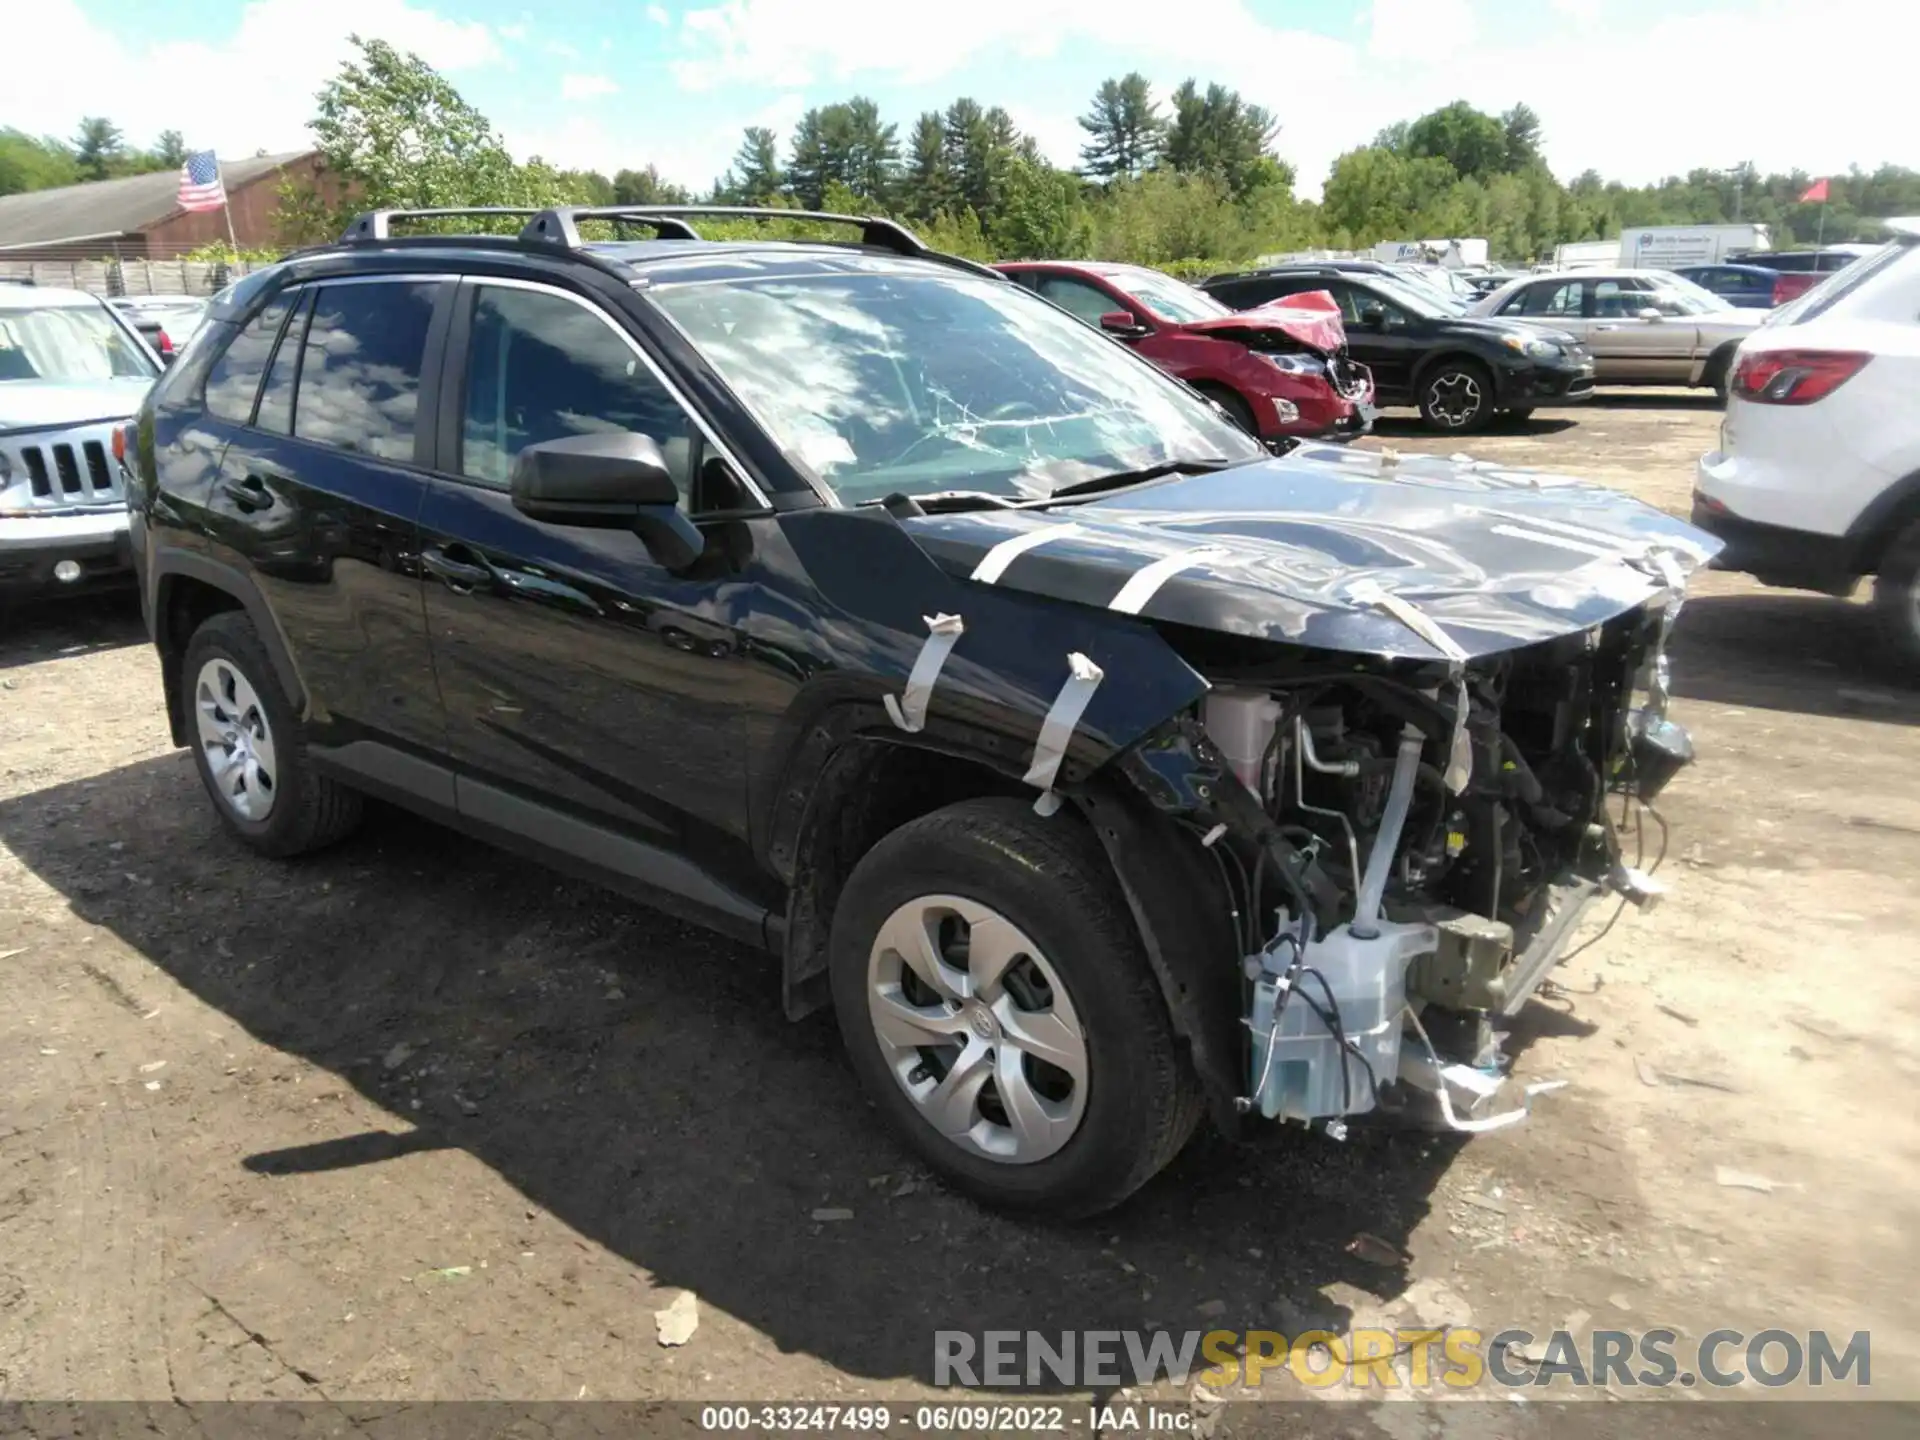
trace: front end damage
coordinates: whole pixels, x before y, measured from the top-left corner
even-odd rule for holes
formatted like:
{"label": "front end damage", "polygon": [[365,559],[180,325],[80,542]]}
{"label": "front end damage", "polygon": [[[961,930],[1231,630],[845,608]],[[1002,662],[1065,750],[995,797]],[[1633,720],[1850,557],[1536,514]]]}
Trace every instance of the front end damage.
{"label": "front end damage", "polygon": [[1477,659],[1367,661],[1193,636],[1171,638],[1212,687],[1196,710],[1177,716],[1120,758],[1118,772],[1160,815],[1179,818],[1208,854],[1229,906],[1238,989],[1235,1115],[1306,1124],[1340,1137],[1350,1116],[1379,1115],[1471,1132],[1520,1122],[1532,1092],[1511,1095],[1501,1031],[1559,963],[1582,916],[1602,896],[1647,907],[1659,889],[1623,852],[1620,814],[1648,806],[1693,752],[1685,732],[1666,716],[1665,637],[1679,606],[1685,578],[1665,556],[1650,561],[1671,585],[1656,602],[1575,634]]}
{"label": "front end damage", "polygon": [[905,504],[796,516],[786,529],[807,572],[849,620],[840,675],[857,666],[887,690],[870,709],[898,742],[967,755],[1033,792],[1043,815],[1073,805],[1106,849],[1179,1034],[1224,1129],[1246,1133],[1263,1121],[1297,1121],[1337,1133],[1350,1116],[1392,1114],[1472,1131],[1521,1119],[1526,1098],[1507,1096],[1502,1031],[1560,960],[1583,912],[1605,896],[1645,906],[1658,891],[1623,845],[1621,828],[1692,756],[1690,741],[1667,716],[1665,644],[1691,573],[1718,549],[1711,537],[1619,493],[1569,479],[1439,458],[1307,446],[1286,459],[1129,488],[1079,504],[932,509]]}

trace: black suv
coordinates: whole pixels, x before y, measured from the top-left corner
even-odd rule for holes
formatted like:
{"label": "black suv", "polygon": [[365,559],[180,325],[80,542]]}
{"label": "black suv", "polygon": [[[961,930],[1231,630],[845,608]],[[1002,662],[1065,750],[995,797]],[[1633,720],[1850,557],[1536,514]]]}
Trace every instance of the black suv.
{"label": "black suv", "polygon": [[[856,242],[703,242],[685,209],[540,211],[518,237],[394,236],[388,213],[362,218],[344,241],[239,281],[149,399],[127,444],[134,544],[175,742],[191,750],[220,821],[256,850],[287,857],[343,837],[373,794],[628,892],[777,955],[789,1015],[833,1007],[855,1067],[880,1109],[930,1163],[980,1198],[1074,1215],[1112,1205],[1160,1169],[1208,1107],[1224,1128],[1434,1109],[1466,1126],[1498,1087],[1492,1020],[1539,984],[1585,901],[1613,886],[1639,893],[1608,821],[1608,788],[1650,797],[1684,752],[1684,736],[1629,698],[1710,539],[1613,491],[1468,465],[1310,446],[1277,460],[1195,393],[1061,309],[882,220],[798,216],[859,227]],[[655,238],[594,240],[616,224]]]}
{"label": "black suv", "polygon": [[1592,357],[1572,336],[1454,313],[1422,288],[1384,270],[1370,271],[1337,262],[1329,265],[1294,265],[1209,279],[1200,287],[1234,309],[1246,310],[1306,291],[1329,291],[1341,306],[1351,357],[1372,369],[1379,403],[1417,406],[1428,427],[1453,433],[1482,429],[1501,413],[1523,420],[1539,404],[1569,405],[1590,399],[1595,381]]}

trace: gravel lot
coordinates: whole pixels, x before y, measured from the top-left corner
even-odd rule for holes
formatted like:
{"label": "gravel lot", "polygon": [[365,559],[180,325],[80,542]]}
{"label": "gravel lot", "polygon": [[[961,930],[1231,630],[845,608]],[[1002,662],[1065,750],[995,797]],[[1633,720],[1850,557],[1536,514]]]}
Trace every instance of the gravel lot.
{"label": "gravel lot", "polygon": [[[1675,659],[1677,706],[1703,757],[1667,794],[1666,904],[1622,919],[1521,1018],[1522,1077],[1568,1079],[1524,1127],[1470,1141],[1404,1133],[1242,1150],[1205,1137],[1124,1210],[1085,1228],[1015,1224],[944,1193],[881,1133],[840,1058],[830,1020],[787,1026],[767,959],[399,814],[383,813],[346,846],[290,867],[251,857],[220,832],[185,754],[168,747],[155,662],[130,601],[75,602],[0,619],[0,1352],[0,1398],[433,1400],[906,1397],[930,1394],[934,1329],[1298,1328],[1308,1318],[1524,1326],[1871,1330],[1874,1396],[1920,1398],[1920,1122],[1911,1092],[1920,1073],[1920,693],[1877,667],[1864,607],[1708,575],[1684,615]],[[1395,418],[1371,444],[1472,453],[1599,478],[1684,514],[1694,456],[1711,447],[1719,413],[1696,397],[1648,393],[1535,416],[1528,428],[1437,445]],[[684,1348],[660,1347],[652,1315],[685,1289],[698,1294],[699,1330]]]}

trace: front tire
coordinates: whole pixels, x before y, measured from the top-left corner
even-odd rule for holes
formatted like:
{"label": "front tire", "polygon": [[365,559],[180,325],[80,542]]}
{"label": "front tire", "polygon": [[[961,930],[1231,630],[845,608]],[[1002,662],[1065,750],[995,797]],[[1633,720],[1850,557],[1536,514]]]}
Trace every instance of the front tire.
{"label": "front tire", "polygon": [[1466,433],[1483,429],[1494,414],[1493,382],[1490,372],[1475,360],[1444,360],[1422,377],[1419,389],[1419,404],[1423,419],[1429,428],[1449,433]]}
{"label": "front tire", "polygon": [[854,868],[837,907],[831,939],[831,980],[836,1016],[853,1065],[875,1104],[919,1155],[960,1190],[989,1205],[1068,1218],[1092,1215],[1118,1204],[1166,1165],[1188,1139],[1201,1112],[1199,1087],[1181,1050],[1121,892],[1092,833],[1068,813],[1039,818],[1026,801],[995,798],[962,802],[911,822],[883,838]]}
{"label": "front tire", "polygon": [[179,678],[181,711],[187,717],[196,766],[217,814],[229,832],[258,852],[287,858],[323,847],[345,836],[360,821],[361,795],[313,771],[298,718],[280,686],[274,667],[250,619],[240,611],[228,611],[211,616],[195,631],[186,648]]}
{"label": "front tire", "polygon": [[1255,439],[1261,439],[1252,407],[1243,396],[1222,386],[1209,384],[1197,387],[1203,395],[1223,409],[1232,420]]}
{"label": "front tire", "polygon": [[1893,655],[1910,670],[1920,670],[1920,522],[1915,522],[1893,540],[1882,557],[1875,583],[1874,607],[1883,638]]}

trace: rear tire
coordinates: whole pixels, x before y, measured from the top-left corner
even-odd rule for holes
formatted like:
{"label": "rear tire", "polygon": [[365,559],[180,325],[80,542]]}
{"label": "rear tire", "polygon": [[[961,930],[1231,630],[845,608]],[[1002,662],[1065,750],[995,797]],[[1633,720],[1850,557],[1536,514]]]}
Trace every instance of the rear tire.
{"label": "rear tire", "polygon": [[1910,671],[1920,671],[1920,522],[1915,522],[1893,540],[1883,555],[1875,581],[1874,607],[1883,638],[1893,655]]}
{"label": "rear tire", "polygon": [[1443,360],[1420,378],[1417,402],[1427,427],[1447,433],[1468,433],[1484,429],[1494,414],[1494,394],[1492,377],[1486,367],[1470,359]]}
{"label": "rear tire", "polygon": [[1188,1140],[1202,1110],[1200,1089],[1179,1044],[1124,899],[1094,835],[1068,812],[1041,819],[1026,800],[968,800],[912,821],[884,838],[855,866],[838,903],[831,936],[830,975],[837,1020],[852,1063],[874,1103],[921,1158],[960,1190],[989,1205],[1071,1219],[1115,1207],[1166,1165]]}
{"label": "rear tire", "polygon": [[352,830],[362,817],[362,796],[313,770],[298,717],[282,690],[270,658],[251,620],[241,611],[226,611],[210,617],[195,631],[186,648],[180,673],[180,706],[187,723],[196,766],[217,814],[229,831],[257,852],[276,857],[291,857],[334,843]]}

